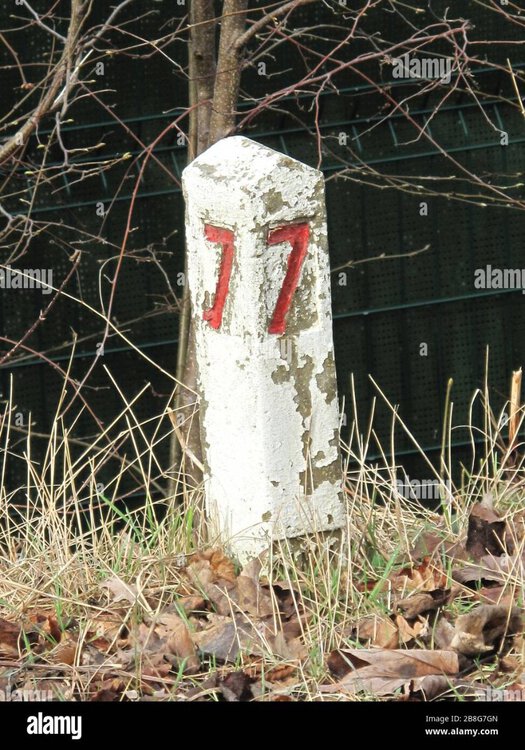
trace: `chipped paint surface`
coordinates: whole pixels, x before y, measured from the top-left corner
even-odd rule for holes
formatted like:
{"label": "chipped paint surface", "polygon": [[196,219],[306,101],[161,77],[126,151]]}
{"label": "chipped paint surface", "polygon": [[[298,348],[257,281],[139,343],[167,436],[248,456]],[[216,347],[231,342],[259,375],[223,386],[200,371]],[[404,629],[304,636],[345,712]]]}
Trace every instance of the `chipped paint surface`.
{"label": "chipped paint surface", "polygon": [[[242,561],[252,557],[268,546],[271,540],[340,528],[345,524],[338,439],[338,410],[333,344],[323,179],[321,172],[243,137],[233,137],[220,141],[191,163],[182,174],[187,209],[188,275],[196,333],[207,511],[213,529]],[[293,232],[275,233],[281,227],[308,223],[308,246],[285,320],[284,334],[268,332],[286,279],[292,248],[289,241],[275,243],[275,238],[293,236]],[[211,325],[205,313],[214,303],[221,268],[223,248],[206,237],[206,225],[233,231],[234,251],[229,284],[219,328]]]}

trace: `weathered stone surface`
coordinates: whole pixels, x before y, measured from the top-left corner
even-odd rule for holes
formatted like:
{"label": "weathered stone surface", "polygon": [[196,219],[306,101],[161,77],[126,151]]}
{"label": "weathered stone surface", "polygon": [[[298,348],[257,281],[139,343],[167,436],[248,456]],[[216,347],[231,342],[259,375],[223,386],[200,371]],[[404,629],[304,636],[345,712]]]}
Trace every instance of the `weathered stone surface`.
{"label": "weathered stone surface", "polygon": [[323,178],[321,172],[243,137],[233,137],[220,141],[190,164],[182,176],[187,209],[188,274],[197,341],[202,436],[204,451],[207,512],[213,529],[242,560],[256,555],[274,539],[339,528],[346,522],[342,497],[338,426],[339,418],[332,334],[331,304]]}

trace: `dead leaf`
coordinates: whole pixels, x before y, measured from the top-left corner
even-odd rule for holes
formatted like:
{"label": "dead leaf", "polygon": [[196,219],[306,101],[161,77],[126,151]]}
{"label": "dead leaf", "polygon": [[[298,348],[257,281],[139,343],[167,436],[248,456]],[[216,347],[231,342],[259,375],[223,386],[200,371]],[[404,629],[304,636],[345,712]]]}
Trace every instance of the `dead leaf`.
{"label": "dead leaf", "polygon": [[172,613],[163,613],[156,618],[154,626],[155,630],[161,641],[165,641],[167,649],[185,663],[184,671],[188,674],[192,674],[198,672],[200,667],[200,662],[187,625],[180,616]]}
{"label": "dead leaf", "polygon": [[522,618],[520,610],[516,607],[509,607],[498,605],[479,605],[467,614],[459,616],[456,621],[454,638],[451,643],[451,648],[466,656],[473,656],[499,649],[503,641],[511,638],[522,631]]}
{"label": "dead leaf", "polygon": [[308,652],[302,640],[298,637],[291,639],[287,639],[284,633],[280,631],[273,637],[269,637],[267,638],[274,654],[288,661],[300,661],[306,658],[308,654]]}
{"label": "dead leaf", "polygon": [[181,609],[187,614],[198,611],[204,611],[206,607],[205,599],[200,596],[191,595],[193,596],[185,596],[177,598],[176,606]]}
{"label": "dead leaf", "polygon": [[491,495],[487,494],[482,500],[474,506],[469,516],[466,549],[476,561],[487,555],[499,556],[505,553],[506,549],[505,543],[506,521],[496,514],[493,508],[493,500]]}
{"label": "dead leaf", "polygon": [[252,560],[245,566],[236,580],[236,595],[235,600],[238,608],[242,611],[259,618],[273,615],[274,608],[270,597],[266,590],[262,588],[259,579],[262,563],[262,555]]}
{"label": "dead leaf", "polygon": [[243,702],[252,700],[254,697],[250,686],[253,681],[244,671],[230,672],[224,679],[219,679],[218,686],[224,699],[229,702]]}
{"label": "dead leaf", "polygon": [[47,660],[54,664],[64,664],[72,666],[75,662],[77,653],[78,641],[74,635],[66,632],[61,639],[60,643],[47,654]]}
{"label": "dead leaf", "polygon": [[409,597],[399,600],[396,605],[396,609],[402,612],[406,618],[411,619],[422,613],[437,609],[448,602],[451,594],[451,589],[434,589],[436,590],[418,592],[410,595]]}
{"label": "dead leaf", "polygon": [[297,670],[297,666],[289,664],[282,664],[274,667],[267,671],[265,675],[265,681],[272,683],[287,680],[295,674]]}
{"label": "dead leaf", "polygon": [[19,653],[19,643],[22,633],[20,626],[3,619],[0,619],[0,655],[9,657],[11,656],[18,657]]}
{"label": "dead leaf", "polygon": [[471,700],[490,700],[490,687],[478,682],[439,675],[428,675],[413,680],[410,686],[411,694],[422,693],[424,700],[429,701],[441,698],[457,699],[458,695]]}
{"label": "dead leaf", "polygon": [[262,621],[258,623],[249,623],[241,614],[234,619],[227,617],[215,615],[211,620],[212,626],[192,634],[192,640],[203,654],[211,656],[224,663],[235,661],[241,652],[257,656],[263,653],[267,649],[265,645],[274,634],[269,624]]}
{"label": "dead leaf", "polygon": [[449,650],[456,631],[453,625],[442,616],[437,623],[433,630],[433,638],[435,647],[440,650]]}
{"label": "dead leaf", "polygon": [[522,578],[525,574],[525,566],[522,557],[517,555],[512,555],[500,554],[499,556],[489,555],[484,555],[478,559],[478,565],[469,565],[452,572],[452,577],[460,583],[466,585],[483,582],[488,583],[492,582],[497,583],[504,583],[510,576]]}
{"label": "dead leaf", "polygon": [[431,562],[431,558],[425,557],[419,566],[406,567],[392,574],[389,579],[394,590],[403,594],[406,592],[425,591],[431,591],[444,588],[447,582],[447,577],[443,570],[438,566]]}
{"label": "dead leaf", "polygon": [[362,691],[376,695],[388,695],[409,684],[415,678],[433,674],[445,674],[452,675],[458,672],[459,667],[457,654],[453,651],[409,650],[403,649],[346,649],[340,652],[341,661],[337,661],[340,673],[342,668],[342,661],[346,662],[347,671],[343,679],[334,685],[320,686],[320,690],[327,693],[342,692],[358,693]]}
{"label": "dead leaf", "polygon": [[192,573],[195,578],[198,573],[205,583],[220,581],[226,581],[233,584],[236,578],[235,566],[232,560],[227,557],[221,550],[215,549],[211,549],[191,555],[191,562],[187,567],[187,571]]}
{"label": "dead leaf", "polygon": [[411,557],[414,559],[418,559],[431,556],[443,543],[444,539],[443,537],[433,532],[423,532],[418,538],[411,552]]}
{"label": "dead leaf", "polygon": [[355,628],[355,637],[362,641],[367,642],[371,645],[386,648],[397,648],[399,645],[399,637],[398,626],[388,617],[373,614],[362,618],[357,624]]}
{"label": "dead leaf", "polygon": [[427,633],[428,629],[428,621],[426,618],[420,617],[410,624],[402,615],[397,615],[395,620],[398,630],[398,636],[399,646],[406,645],[414,640],[424,637]]}
{"label": "dead leaf", "polygon": [[100,588],[107,588],[112,595],[112,602],[127,601],[131,604],[135,604],[138,597],[138,592],[136,584],[126,584],[121,578],[116,575],[114,575],[100,584]]}
{"label": "dead leaf", "polygon": [[62,631],[59,625],[55,613],[49,614],[38,612],[31,615],[29,619],[31,623],[35,626],[34,629],[42,636],[48,645],[52,643],[59,643],[62,636]]}

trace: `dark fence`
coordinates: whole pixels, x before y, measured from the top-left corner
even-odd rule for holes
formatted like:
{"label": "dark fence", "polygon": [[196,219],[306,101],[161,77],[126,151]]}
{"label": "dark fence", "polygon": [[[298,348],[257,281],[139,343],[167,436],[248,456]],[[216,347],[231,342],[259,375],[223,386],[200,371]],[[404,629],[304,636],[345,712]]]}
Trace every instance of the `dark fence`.
{"label": "dark fence", "polygon": [[[375,186],[364,164],[399,180],[420,177],[429,188],[457,187],[445,158],[424,139],[415,140],[401,113],[384,120],[383,101],[371,85],[345,75],[338,83],[338,92],[329,89],[320,96],[319,124],[325,143],[321,166],[326,176],[333,291],[334,327],[340,394],[346,401],[347,425],[351,419],[350,380],[354,376],[359,414],[365,421],[377,392],[367,376],[372,375],[403,417],[422,446],[431,453],[439,448],[447,379],[453,378],[454,423],[465,424],[472,392],[484,383],[486,346],[490,348],[489,380],[496,407],[506,401],[510,374],[525,358],[525,315],[521,290],[476,289],[474,271],[485,266],[522,268],[524,223],[521,213],[513,209],[475,206],[467,199],[477,188],[461,183],[466,200],[460,201]],[[135,344],[166,370],[175,372],[178,320],[165,278],[179,294],[183,263],[183,203],[179,186],[151,161],[143,177],[134,210],[128,250],[133,255],[124,262],[114,312],[115,320]],[[138,174],[130,159],[105,172],[77,183],[72,178],[38,194],[32,217],[57,223],[34,241],[19,267],[52,267],[56,286],[70,268],[71,243],[83,230],[83,258],[70,291],[99,310],[99,285],[106,299],[109,287],[103,275],[111,276],[128,215],[132,190]],[[435,95],[420,98],[410,115],[429,130],[455,159],[474,173],[503,184],[520,183],[525,166],[525,121],[519,109],[505,99],[514,96],[506,76],[489,69],[477,73],[486,94],[478,106],[462,93],[453,93],[434,118]],[[185,82],[162,57],[154,55],[147,60],[107,58],[100,86],[113,92],[103,98],[142,142],[148,144],[186,105]],[[145,418],[158,412],[170,388],[169,382],[118,339],[110,338],[90,381],[89,401],[107,423],[123,405],[101,365],[111,369],[128,398],[148,381],[152,386],[141,402],[137,416]],[[63,298],[36,333],[30,345],[63,367],[70,360],[72,331],[78,334],[72,376],[80,379],[94,356],[103,325],[89,310]],[[17,405],[38,432],[47,432],[62,384],[58,373],[45,361],[27,354],[3,366],[0,374],[3,397],[13,388]],[[265,113],[244,134],[311,164],[319,163],[309,97],[294,96],[280,103],[280,112]],[[141,146],[91,98],[77,105],[62,134],[70,149],[104,143],[95,153],[98,163],[126,153],[138,155]],[[12,340],[22,336],[47,300],[37,291],[21,295],[5,290],[0,296],[1,328]],[[174,130],[160,142],[154,153],[179,179],[188,157]],[[476,17],[480,39],[503,36],[498,16],[459,2],[453,12]],[[161,2],[158,15],[144,19],[138,27],[142,36],[150,36],[178,10]],[[376,415],[376,432],[386,448],[390,445],[391,412],[379,402]],[[270,89],[269,81],[248,68],[242,86],[254,99]],[[416,450],[403,432],[396,429],[396,446],[409,467]],[[27,40],[27,54],[43,61],[45,52],[37,30]],[[96,433],[87,413],[76,424],[76,434],[87,440]],[[327,9],[320,6],[304,10],[297,25],[326,17]],[[499,133],[489,126],[482,109],[509,135],[509,145],[501,146]],[[428,246],[421,254],[344,266],[350,261],[363,261],[381,255],[403,256]],[[457,429],[452,436],[458,449],[467,444],[466,430]],[[175,44],[167,52],[184,64],[185,47]],[[34,188],[30,175],[20,174],[30,194]],[[293,72],[298,60],[276,61]],[[389,81],[401,96],[405,82]],[[58,150],[49,155],[58,165],[62,156]],[[506,59],[509,49],[493,53]],[[38,138],[45,141],[46,129],[39,130]],[[150,259],[154,250],[161,267]],[[167,444],[160,458],[167,461]]]}

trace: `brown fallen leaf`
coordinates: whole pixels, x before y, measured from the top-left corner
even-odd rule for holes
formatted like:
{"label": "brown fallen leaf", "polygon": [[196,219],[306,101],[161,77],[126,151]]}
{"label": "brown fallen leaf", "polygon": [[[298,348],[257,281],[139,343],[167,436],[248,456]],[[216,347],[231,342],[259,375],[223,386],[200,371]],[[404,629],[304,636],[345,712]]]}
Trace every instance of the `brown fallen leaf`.
{"label": "brown fallen leaf", "polygon": [[425,618],[420,616],[416,619],[410,622],[401,615],[396,615],[395,620],[398,630],[398,636],[399,646],[406,645],[417,639],[425,636],[428,631],[428,620]]}
{"label": "brown fallen leaf", "polygon": [[33,626],[35,631],[47,641],[47,645],[60,642],[62,635],[62,630],[58,623],[55,613],[47,613],[38,612],[31,615],[29,619]]}
{"label": "brown fallen leaf", "polygon": [[18,657],[19,653],[19,643],[22,633],[20,626],[4,619],[0,619],[0,655],[8,657]]}
{"label": "brown fallen leaf", "polygon": [[65,632],[60,641],[46,656],[46,660],[54,664],[64,664],[72,666],[75,662],[77,653],[78,643],[77,637],[71,633]]}
{"label": "brown fallen leaf", "polygon": [[102,583],[100,585],[101,588],[107,588],[111,594],[112,602],[127,601],[131,604],[135,604],[139,596],[136,584],[129,584],[125,582],[117,575],[113,575]]}
{"label": "brown fallen leaf", "polygon": [[173,613],[162,613],[155,618],[154,623],[155,630],[157,634],[161,639],[161,643],[165,642],[168,651],[172,653],[185,663],[184,670],[186,674],[193,674],[199,671],[200,663],[196,650],[187,625],[181,617]]}
{"label": "brown fallen leaf", "polygon": [[294,661],[298,662],[303,660],[308,656],[308,651],[300,637],[287,639],[283,631],[279,631],[275,636],[268,636],[266,641],[270,644],[272,652],[276,655],[287,661]]}
{"label": "brown fallen leaf", "polygon": [[486,555],[500,556],[506,552],[506,522],[500,516],[495,513],[493,506],[493,497],[488,493],[481,501],[474,506],[469,516],[466,549],[474,559],[478,560]]}
{"label": "brown fallen leaf", "polygon": [[194,612],[200,611],[204,611],[206,607],[205,599],[200,596],[191,595],[187,596],[183,596],[178,598],[176,603],[176,607],[180,610],[181,609],[187,614]]}
{"label": "brown fallen leaf", "polygon": [[456,631],[453,625],[442,616],[437,623],[433,630],[433,639],[435,648],[442,650],[451,650],[451,644]]}
{"label": "brown fallen leaf", "polygon": [[259,579],[262,566],[262,555],[250,561],[242,570],[236,581],[236,594],[234,598],[238,609],[255,617],[264,617],[273,615],[274,611],[274,607],[268,591],[262,588]]}
{"label": "brown fallen leaf", "polygon": [[452,572],[452,577],[460,583],[466,585],[483,582],[488,583],[504,583],[510,576],[522,578],[525,574],[525,564],[522,557],[517,555],[512,555],[500,554],[499,556],[489,555],[484,555],[480,557],[476,565],[468,565]]}
{"label": "brown fallen leaf", "polygon": [[437,609],[450,601],[451,589],[448,589],[438,589],[427,591],[417,592],[397,602],[396,609],[401,612],[406,618],[411,619],[422,613]]}
{"label": "brown fallen leaf", "polygon": [[442,568],[432,562],[430,557],[426,557],[420,564],[416,566],[406,567],[392,574],[389,579],[391,583],[393,590],[402,594],[406,592],[425,591],[431,591],[444,588],[447,582],[447,578]]}
{"label": "brown fallen leaf", "polygon": [[356,625],[354,631],[355,635],[360,641],[367,642],[371,645],[386,648],[397,648],[399,645],[399,631],[398,627],[389,617],[373,614],[362,618]]}
{"label": "brown fallen leaf", "polygon": [[499,649],[503,643],[522,631],[522,619],[521,612],[518,607],[508,607],[500,605],[479,605],[468,613],[458,617],[455,626],[455,634],[450,647],[466,656],[473,656]]}
{"label": "brown fallen leaf", "polygon": [[199,578],[205,583],[214,583],[218,581],[225,581],[234,584],[236,579],[235,564],[221,550],[215,549],[211,549],[203,552],[198,552],[191,556],[190,564],[186,568],[187,572],[190,573],[193,579]]}
{"label": "brown fallen leaf", "polygon": [[253,694],[251,688],[253,680],[243,671],[230,672],[225,678],[218,680],[218,686],[223,698],[228,702],[243,702],[253,700]]}
{"label": "brown fallen leaf", "polygon": [[[427,675],[438,674],[452,675],[457,674],[459,667],[457,652],[451,651],[444,651],[392,649],[346,649],[340,652],[341,659],[347,663],[347,672],[337,684],[320,686],[320,691],[325,693],[344,692],[356,693],[365,692],[382,696],[392,694],[397,690],[410,684],[410,680]],[[341,673],[342,661],[338,661],[339,673]]]}
{"label": "brown fallen leaf", "polygon": [[235,661],[241,652],[255,656],[259,656],[266,652],[268,643],[275,635],[272,621],[249,622],[241,614],[233,618],[217,615],[209,618],[211,626],[196,632],[192,633],[192,640],[203,654],[211,656],[224,663]]}
{"label": "brown fallen leaf", "polygon": [[457,695],[470,700],[490,700],[490,687],[481,683],[458,678],[450,676],[436,675],[428,675],[423,677],[414,679],[410,686],[410,691],[412,695],[421,693],[424,700],[429,701],[441,698],[457,699]]}
{"label": "brown fallen leaf", "polygon": [[431,556],[444,542],[444,537],[434,532],[423,532],[417,539],[411,552],[412,559],[418,559]]}
{"label": "brown fallen leaf", "polygon": [[92,697],[90,701],[97,702],[110,702],[121,701],[123,692],[126,688],[126,683],[119,678],[114,678],[112,679],[105,680],[99,685],[97,690]]}
{"label": "brown fallen leaf", "polygon": [[287,680],[291,677],[294,676],[297,670],[297,666],[290,664],[282,664],[274,667],[267,671],[265,675],[265,680],[271,683],[283,681]]}
{"label": "brown fallen leaf", "polygon": [[255,637],[252,627],[239,618],[239,622],[235,622],[232,618],[218,615],[212,619],[212,626],[192,634],[192,640],[203,654],[213,657],[222,663],[234,662],[243,648],[251,645],[251,640]]}

